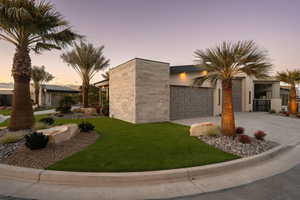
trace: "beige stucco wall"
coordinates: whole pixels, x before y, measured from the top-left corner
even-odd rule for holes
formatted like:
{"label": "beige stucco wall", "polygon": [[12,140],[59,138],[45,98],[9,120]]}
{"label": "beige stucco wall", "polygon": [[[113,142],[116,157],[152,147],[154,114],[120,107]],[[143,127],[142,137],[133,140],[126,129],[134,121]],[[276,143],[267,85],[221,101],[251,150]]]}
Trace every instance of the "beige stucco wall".
{"label": "beige stucco wall", "polygon": [[110,115],[111,117],[134,123],[136,119],[135,118],[135,113],[136,109],[135,104],[135,78],[136,60],[132,60],[130,61],[110,70],[109,89],[110,96],[109,94]]}
{"label": "beige stucco wall", "polygon": [[170,94],[169,81],[169,64],[165,63],[141,59],[135,59],[114,68],[110,71],[109,92],[110,116],[115,118],[134,123],[158,122],[169,121]]}

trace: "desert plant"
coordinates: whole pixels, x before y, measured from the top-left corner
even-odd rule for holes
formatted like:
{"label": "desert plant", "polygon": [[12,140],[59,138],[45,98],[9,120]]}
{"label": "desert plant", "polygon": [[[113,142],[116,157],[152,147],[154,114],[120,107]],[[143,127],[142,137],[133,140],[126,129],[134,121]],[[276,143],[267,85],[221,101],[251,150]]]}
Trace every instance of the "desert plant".
{"label": "desert plant", "polygon": [[288,71],[277,72],[277,74],[275,78],[280,81],[284,82],[290,85],[289,98],[289,112],[292,114],[296,114],[297,112],[298,107],[297,102],[296,86],[300,81],[300,70],[292,70],[294,71],[286,70]]}
{"label": "desert plant", "polygon": [[51,117],[45,117],[41,119],[38,121],[46,124],[49,125],[50,125],[54,124],[55,120]]}
{"label": "desert plant", "polygon": [[33,130],[37,130],[36,131],[38,130],[47,129],[49,128],[49,125],[45,123],[41,122],[36,122],[33,127]]}
{"label": "desert plant", "polygon": [[220,135],[221,133],[221,128],[218,126],[213,126],[207,129],[209,130],[206,131],[206,135],[209,136],[215,137]]}
{"label": "desert plant", "polygon": [[266,77],[272,65],[270,64],[265,51],[259,49],[253,41],[239,41],[235,43],[225,42],[213,48],[209,48],[205,50],[196,50],[195,55],[199,66],[205,73],[196,78],[194,82],[195,85],[202,85],[206,81],[210,81],[214,86],[219,79],[222,83],[223,98],[222,107],[222,118],[221,123],[222,133],[228,136],[235,136],[235,123],[233,106],[232,95],[232,79],[242,73],[260,78],[261,77]]}
{"label": "desert plant", "polygon": [[240,142],[244,144],[251,144],[251,137],[247,135],[243,134],[242,134],[238,136],[239,143]]}
{"label": "desert plant", "polygon": [[25,136],[26,141],[25,145],[30,149],[33,150],[45,148],[47,146],[49,139],[49,137],[40,132],[34,132],[30,134]]}
{"label": "desert plant", "polygon": [[92,124],[88,122],[81,122],[78,126],[81,132],[89,132],[94,130],[95,126]]}
{"label": "desert plant", "polygon": [[10,130],[30,129],[34,123],[32,104],[30,97],[31,62],[30,51],[40,53],[44,50],[59,49],[71,44],[73,40],[74,40],[80,36],[73,32],[69,24],[58,11],[57,12],[53,4],[43,0],[0,0],[0,41],[7,41],[15,47],[15,52],[12,66],[12,76],[14,80],[14,89],[13,108],[9,125]]}
{"label": "desert plant", "polygon": [[109,65],[109,60],[107,59],[103,56],[103,52],[104,46],[102,46],[99,48],[95,48],[92,44],[81,41],[79,44],[75,43],[74,45],[74,49],[61,55],[62,60],[71,66],[78,73],[82,80],[82,84],[81,88],[82,94],[83,107],[86,108],[89,106],[88,97],[90,86],[90,81],[99,70],[104,69]]}
{"label": "desert plant", "polygon": [[24,135],[15,134],[11,133],[8,133],[4,135],[5,136],[0,137],[0,144],[6,144],[15,143],[23,139],[24,137]]}
{"label": "desert plant", "polygon": [[237,133],[235,134],[240,134],[238,135],[243,134],[244,134],[245,129],[242,127],[237,127],[235,132]]}
{"label": "desert plant", "polygon": [[271,114],[276,114],[276,111],[273,109],[272,109],[268,112]]}
{"label": "desert plant", "polygon": [[256,131],[254,135],[257,140],[264,140],[264,139],[266,135],[267,134],[263,131],[259,130],[257,131]]}
{"label": "desert plant", "polygon": [[61,113],[70,113],[71,111],[72,105],[76,104],[75,103],[75,102],[71,96],[65,96],[59,101],[59,105],[56,109],[56,111],[59,111]]}
{"label": "desert plant", "polygon": [[109,116],[109,106],[108,102],[105,102],[102,107],[101,109],[101,113],[102,112],[104,116]]}

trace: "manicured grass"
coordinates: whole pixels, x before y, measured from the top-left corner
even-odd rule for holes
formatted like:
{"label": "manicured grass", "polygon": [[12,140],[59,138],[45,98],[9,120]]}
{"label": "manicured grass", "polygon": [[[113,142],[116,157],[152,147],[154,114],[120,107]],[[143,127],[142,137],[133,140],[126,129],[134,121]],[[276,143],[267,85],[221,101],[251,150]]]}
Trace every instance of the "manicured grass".
{"label": "manicured grass", "polygon": [[[74,171],[89,172],[123,172],[142,171],[159,170],[179,168],[197,166],[237,159],[238,156],[223,152],[210,146],[196,138],[188,136],[188,127],[170,123],[161,123],[141,124],[137,125],[114,119],[102,117],[103,118],[85,119],[96,126],[96,131],[100,133],[100,137],[96,143],[77,153],[49,167],[50,170]],[[78,123],[84,120],[58,120],[56,124],[69,123]]]}
{"label": "manicured grass", "polygon": [[5,116],[10,115],[11,111],[10,109],[3,109],[5,110],[0,110],[0,115],[4,115]]}
{"label": "manicured grass", "polygon": [[[37,121],[42,118],[50,116],[47,114],[43,114],[45,115],[35,115],[35,120]],[[0,123],[0,127],[4,127],[8,126],[10,119],[5,120],[4,122]]]}

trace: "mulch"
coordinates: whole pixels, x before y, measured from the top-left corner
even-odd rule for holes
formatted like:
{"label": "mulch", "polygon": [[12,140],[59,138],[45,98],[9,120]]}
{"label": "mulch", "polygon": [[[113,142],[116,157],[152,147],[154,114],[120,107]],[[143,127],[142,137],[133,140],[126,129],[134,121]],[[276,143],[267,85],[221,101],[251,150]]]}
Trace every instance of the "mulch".
{"label": "mulch", "polygon": [[86,147],[90,145],[95,143],[99,136],[96,132],[92,132],[88,133],[80,133],[74,137],[67,141],[63,142],[59,144],[55,144],[49,143],[46,148],[38,150],[31,150],[27,148],[24,144],[18,148],[16,152],[7,158],[1,163],[3,163],[16,166],[32,168],[40,169],[44,169],[53,164],[65,158],[70,156],[75,153],[80,151]]}

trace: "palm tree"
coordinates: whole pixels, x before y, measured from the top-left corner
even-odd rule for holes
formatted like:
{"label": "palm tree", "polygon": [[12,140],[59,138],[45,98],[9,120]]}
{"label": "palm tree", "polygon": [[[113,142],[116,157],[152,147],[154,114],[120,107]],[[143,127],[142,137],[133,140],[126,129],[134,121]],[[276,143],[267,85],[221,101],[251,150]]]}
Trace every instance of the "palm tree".
{"label": "palm tree", "polygon": [[74,45],[74,49],[61,55],[61,57],[63,61],[69,64],[80,76],[82,80],[82,93],[83,107],[86,108],[89,106],[88,99],[88,95],[90,83],[90,81],[99,70],[104,69],[109,66],[109,60],[104,57],[102,52],[104,48],[104,46],[98,47],[100,48],[95,48],[92,44],[81,41],[80,44],[75,43]]}
{"label": "palm tree", "polygon": [[45,67],[43,66],[39,67],[37,66],[33,66],[32,69],[31,77],[33,81],[34,85],[35,93],[35,102],[39,108],[39,97],[40,87],[41,83],[45,83],[50,81],[54,79],[54,76],[51,74],[45,71]]}
{"label": "palm tree", "polygon": [[289,110],[291,114],[295,114],[297,113],[297,109],[296,92],[296,84],[300,82],[300,70],[291,70],[293,71],[288,70],[287,71],[277,72],[277,75],[274,77],[278,80],[286,83],[290,85],[289,100]]}
{"label": "palm tree", "polygon": [[109,76],[109,71],[104,72],[106,73],[101,74],[102,78],[105,80],[109,80],[110,74]]}
{"label": "palm tree", "polygon": [[16,49],[13,60],[12,73],[14,80],[14,93],[12,106],[13,106],[9,128],[12,130],[17,130],[31,128],[34,122],[32,104],[30,97],[30,95],[31,60],[30,55],[31,50],[39,54],[43,50],[59,49],[68,45],[79,36],[71,30],[68,22],[64,20],[60,13],[57,12],[52,4],[44,1],[32,0],[0,0],[0,39],[8,42],[14,45]]}
{"label": "palm tree", "polygon": [[239,41],[235,43],[229,42],[225,42],[213,48],[209,48],[205,50],[196,50],[195,53],[196,61],[207,73],[200,77],[196,78],[194,84],[198,85],[202,85],[206,81],[210,81],[214,86],[219,79],[222,84],[223,97],[222,102],[222,120],[221,125],[223,134],[230,136],[235,135],[235,123],[232,99],[232,81],[234,77],[240,74],[244,73],[251,76],[260,77],[266,77],[272,65],[268,61],[266,52],[261,50],[257,47],[253,41]]}

